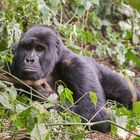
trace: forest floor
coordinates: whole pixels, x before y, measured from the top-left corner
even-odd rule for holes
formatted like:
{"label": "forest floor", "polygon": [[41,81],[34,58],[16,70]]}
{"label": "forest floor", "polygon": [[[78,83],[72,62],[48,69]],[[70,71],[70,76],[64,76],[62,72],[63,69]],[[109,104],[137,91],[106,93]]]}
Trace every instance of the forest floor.
{"label": "forest floor", "polygon": [[123,140],[123,139],[118,137],[112,136],[108,134],[105,134],[100,132],[96,132],[94,133],[89,133],[87,136],[87,140]]}

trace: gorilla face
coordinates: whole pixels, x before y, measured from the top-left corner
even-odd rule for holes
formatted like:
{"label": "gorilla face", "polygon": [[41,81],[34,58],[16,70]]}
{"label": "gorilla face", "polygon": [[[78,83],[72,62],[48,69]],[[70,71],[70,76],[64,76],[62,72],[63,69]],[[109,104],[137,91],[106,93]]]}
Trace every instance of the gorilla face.
{"label": "gorilla face", "polygon": [[46,26],[41,25],[35,26],[34,26],[27,31],[19,42],[17,46],[17,51],[15,57],[13,61],[13,64],[15,64],[15,68],[17,75],[20,79],[33,80],[37,80],[46,76],[50,74],[54,68],[54,65],[58,62],[60,55],[62,43],[60,42],[62,42],[59,36],[55,31],[50,28]]}

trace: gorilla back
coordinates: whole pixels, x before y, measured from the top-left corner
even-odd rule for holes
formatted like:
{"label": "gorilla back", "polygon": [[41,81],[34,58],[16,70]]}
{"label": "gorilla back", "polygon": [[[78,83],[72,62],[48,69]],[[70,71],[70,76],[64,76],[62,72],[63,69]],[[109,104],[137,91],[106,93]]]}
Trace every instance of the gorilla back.
{"label": "gorilla back", "polygon": [[[55,82],[58,80],[62,80],[71,91],[73,91],[73,97],[75,102],[85,94],[91,91],[95,92],[97,97],[97,104],[98,105],[94,106],[88,94],[87,94],[71,108],[74,112],[82,116],[83,122],[87,122],[89,119],[93,122],[101,121],[110,119],[110,115],[105,109],[101,109],[105,104],[107,99],[115,100],[119,102],[123,105],[128,108],[132,108],[132,95],[128,85],[126,81],[115,72],[110,69],[109,68],[99,64],[93,59],[75,54],[66,48],[64,46],[59,34],[56,31],[49,27],[44,25],[35,25],[28,30],[23,36],[19,42],[15,46],[16,50],[14,56],[13,63],[11,67],[13,74],[19,78],[23,80],[30,80],[34,81],[51,76],[51,88],[54,88]],[[92,126],[92,128],[99,131],[106,132],[110,130],[110,125],[107,121],[106,123],[104,123]],[[137,100],[140,100],[140,92],[136,89],[137,96]],[[41,93],[47,96],[47,93],[43,92]],[[94,114],[98,111],[97,115]]]}

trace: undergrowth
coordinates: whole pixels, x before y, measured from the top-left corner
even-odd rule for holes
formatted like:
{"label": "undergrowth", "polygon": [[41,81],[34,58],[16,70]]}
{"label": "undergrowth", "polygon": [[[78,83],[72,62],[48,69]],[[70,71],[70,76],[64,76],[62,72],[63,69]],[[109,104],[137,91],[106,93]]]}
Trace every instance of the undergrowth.
{"label": "undergrowth", "polygon": [[[0,70],[3,71],[4,67],[9,65],[12,61],[12,55],[10,46],[14,43],[19,40],[23,33],[34,24],[47,24],[52,26],[59,31],[66,46],[74,52],[80,55],[84,55],[96,58],[108,58],[116,67],[119,72],[126,75],[131,79],[135,80],[139,85],[140,79],[139,75],[136,77],[135,73],[127,68],[140,67],[139,51],[140,49],[140,15],[138,11],[139,0],[132,3],[131,1],[116,0],[112,2],[111,0],[75,0],[71,1],[67,0],[21,0],[1,0],[0,3]],[[65,139],[69,139],[80,140],[85,138],[89,131],[90,125],[95,123],[82,123],[80,116],[72,112],[66,105],[66,100],[68,100],[72,105],[75,104],[72,97],[73,92],[59,84],[58,89],[59,95],[53,94],[60,97],[60,102],[53,97],[49,99],[43,99],[43,101],[33,100],[35,95],[37,99],[42,98],[37,93],[33,94],[32,87],[30,92],[15,88],[13,84],[5,81],[0,81],[0,139],[9,138],[13,139],[24,138],[30,138],[34,140]],[[117,104],[112,101],[108,101],[106,105],[108,109],[116,118],[116,122],[110,121],[112,125],[111,134],[117,136],[117,135],[122,136],[119,129],[123,129],[131,134],[133,134],[136,140],[140,139],[137,133],[140,129],[140,117],[139,113],[140,107],[140,102],[135,103],[131,111],[123,107],[117,108]],[[84,94],[89,94],[94,105],[96,105],[96,95],[91,92]],[[62,108],[63,112],[57,112],[58,108]],[[1,71],[0,74],[4,74]],[[9,67],[8,72],[10,73]]]}

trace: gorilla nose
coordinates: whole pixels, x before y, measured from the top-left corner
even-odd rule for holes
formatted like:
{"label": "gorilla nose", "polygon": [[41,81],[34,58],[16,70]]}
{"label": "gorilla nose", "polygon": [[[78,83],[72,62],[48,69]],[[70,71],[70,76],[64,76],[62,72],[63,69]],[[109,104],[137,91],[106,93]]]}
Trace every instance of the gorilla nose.
{"label": "gorilla nose", "polygon": [[29,63],[34,63],[35,61],[35,59],[31,58],[26,58],[26,62]]}

